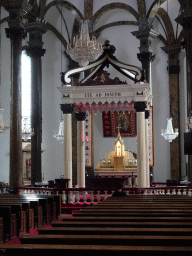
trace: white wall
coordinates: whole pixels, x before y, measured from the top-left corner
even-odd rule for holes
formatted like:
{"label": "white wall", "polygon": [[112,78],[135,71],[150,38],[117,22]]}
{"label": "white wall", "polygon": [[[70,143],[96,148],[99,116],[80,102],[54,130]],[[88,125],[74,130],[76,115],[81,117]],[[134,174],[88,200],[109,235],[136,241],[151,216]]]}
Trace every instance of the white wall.
{"label": "white wall", "polygon": [[[61,68],[61,59],[60,61],[61,52],[60,43],[52,33],[48,31],[43,38],[44,43],[45,41],[44,48],[46,49],[46,53],[42,60],[42,71],[43,75],[42,96],[43,94],[42,103],[42,110],[43,132],[43,146],[46,150],[43,154],[43,167],[45,175],[45,180],[48,180],[58,178],[63,174],[63,145],[53,137],[53,131],[58,130],[59,126],[59,120],[61,119],[60,100],[61,96],[59,91],[55,88],[61,86],[60,76]],[[65,66],[66,61],[64,58],[64,70],[66,69]]]}

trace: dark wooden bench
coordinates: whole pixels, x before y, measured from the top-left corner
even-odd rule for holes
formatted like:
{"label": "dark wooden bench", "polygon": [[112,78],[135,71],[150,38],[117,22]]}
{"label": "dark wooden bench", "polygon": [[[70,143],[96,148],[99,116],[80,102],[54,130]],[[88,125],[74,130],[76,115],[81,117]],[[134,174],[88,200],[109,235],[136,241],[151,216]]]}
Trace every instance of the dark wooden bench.
{"label": "dark wooden bench", "polygon": [[48,227],[44,228],[44,227],[38,229],[39,234],[55,234],[59,235],[63,234],[70,235],[171,235],[176,235],[191,236],[192,232],[192,228],[184,227],[186,228],[180,227],[157,227],[138,227],[140,226],[134,227],[79,227],[75,226],[77,227]]}
{"label": "dark wooden bench", "polygon": [[120,217],[116,216],[115,218],[112,216],[87,216],[86,218],[84,217],[79,216],[77,217],[62,217],[62,222],[67,222],[71,221],[76,222],[84,222],[88,221],[93,222],[97,221],[102,222],[116,222],[114,221],[123,222],[152,222],[156,221],[161,222],[167,221],[168,222],[174,221],[175,222],[192,222],[192,217],[185,216],[185,217],[166,216],[161,217],[159,216],[122,216]]}
{"label": "dark wooden bench", "polygon": [[8,240],[16,237],[17,235],[17,231],[16,214],[14,213],[12,213],[12,207],[10,206],[0,206],[0,218],[4,219],[3,220],[3,237],[4,241],[8,241]]}
{"label": "dark wooden bench", "polygon": [[116,220],[110,221],[100,221],[95,219],[95,221],[88,220],[83,222],[84,221],[73,221],[73,219],[71,220],[59,222],[57,221],[52,222],[52,227],[156,227],[154,228],[163,227],[184,227],[182,228],[188,227],[192,228],[192,222],[186,222],[164,221],[160,221],[156,220],[148,222],[146,221],[130,221],[132,220],[120,221]]}
{"label": "dark wooden bench", "polygon": [[3,194],[6,196],[1,196],[0,194],[0,201],[2,197],[3,198],[8,198],[8,199],[12,198],[16,200],[17,199],[23,199],[31,201],[38,200],[40,200],[40,204],[42,207],[42,208],[44,219],[46,219],[46,223],[50,223],[52,220],[56,220],[61,213],[61,196],[59,195],[46,195],[28,194],[23,195],[7,194]]}
{"label": "dark wooden bench", "polygon": [[38,202],[37,200],[33,201],[26,200],[24,199],[10,198],[6,198],[4,199],[0,199],[0,206],[6,206],[6,205],[10,206],[14,209],[18,209],[16,210],[17,214],[17,217],[18,233],[20,232],[24,233],[28,232],[32,229],[34,229],[34,216],[37,215],[39,220],[39,223],[41,223],[42,213],[41,207],[38,206]]}
{"label": "dark wooden bench", "polygon": [[[61,202],[61,197],[58,195],[26,195],[4,194],[0,194],[0,208],[4,209],[0,215],[3,219],[4,229],[3,231],[4,241],[7,241],[16,237],[21,233],[29,232],[35,228],[43,226],[44,224],[48,224],[57,219],[60,214]],[[3,212],[9,210],[11,214],[5,213]]]}
{"label": "dark wooden bench", "polygon": [[30,230],[34,229],[34,218],[36,217],[38,225],[36,226],[41,227],[42,225],[42,206],[39,205],[39,200],[37,199],[33,200],[29,200],[21,198],[21,199],[17,198],[13,198],[9,197],[11,198],[0,198],[0,205],[1,209],[10,209],[9,220],[6,219],[4,215],[3,219],[4,223],[4,229],[5,239],[6,241],[8,236],[10,240],[16,237],[21,233],[25,233],[30,231]]}
{"label": "dark wooden bench", "polygon": [[11,256],[14,254],[12,253],[17,253],[21,256],[26,256],[26,255],[30,256],[34,255],[34,253],[47,253],[56,253],[62,251],[60,250],[71,253],[71,251],[84,253],[84,255],[90,255],[90,252],[119,252],[123,253],[123,252],[127,253],[136,252],[142,252],[151,253],[150,255],[154,254],[154,252],[183,252],[192,251],[192,247],[176,246],[156,246],[150,245],[152,246],[128,245],[99,245],[89,244],[85,245],[79,244],[81,245],[65,244],[2,244],[4,245],[0,245],[0,250],[3,250],[2,255]]}
{"label": "dark wooden bench", "polygon": [[4,228],[3,219],[1,216],[0,221],[0,244],[4,242]]}
{"label": "dark wooden bench", "polygon": [[152,212],[149,210],[150,211],[145,210],[147,211],[142,210],[144,211],[133,211],[125,212],[120,211],[112,212],[97,212],[99,211],[91,212],[73,212],[73,216],[78,217],[78,216],[83,217],[95,216],[96,217],[106,217],[110,216],[115,218],[118,217],[143,217],[147,216],[154,217],[192,217],[192,213],[191,211],[187,212],[178,212],[170,211],[170,213],[167,209],[167,211],[160,211],[162,212],[156,211]]}
{"label": "dark wooden bench", "polygon": [[137,235],[121,235],[117,234],[113,235],[78,235],[74,234],[68,235],[62,235],[49,234],[45,235],[23,235],[21,238],[21,244],[46,244],[48,245],[52,244],[81,245],[86,245],[90,244],[95,245],[112,245],[117,246],[117,245],[151,246],[171,246],[175,247],[179,246],[192,247],[192,236],[188,236],[172,235],[174,236],[166,235],[141,235],[143,234]]}
{"label": "dark wooden bench", "polygon": [[44,200],[44,198],[48,200],[48,204],[50,205],[50,221],[54,221],[54,220],[58,219],[58,218],[61,214],[61,195],[35,195],[37,194],[33,195],[29,194],[30,195],[25,195],[25,197],[29,199],[34,197],[39,198],[43,198]]}
{"label": "dark wooden bench", "polygon": [[[173,204],[169,204],[170,200],[166,201],[163,197],[155,197],[155,205],[150,202],[154,200],[149,196],[141,196],[142,200],[137,200],[138,197],[132,197],[132,204],[128,206],[129,197],[118,200],[109,199],[96,205],[88,207],[79,212],[75,212],[73,217],[63,217],[61,222],[52,221],[52,227],[42,227],[38,228],[39,235],[30,235],[24,234],[20,236],[21,244],[22,254],[25,248],[36,248],[36,250],[52,248],[62,249],[87,252],[92,250],[105,251],[140,251],[183,251],[192,250],[192,215],[191,198],[186,200],[186,205],[180,205],[179,202],[182,202],[182,196],[177,199]],[[12,253],[13,247],[9,247],[8,252]],[[108,202],[112,204],[106,207]],[[118,202],[115,207],[113,203]],[[158,202],[160,203],[160,208]]]}

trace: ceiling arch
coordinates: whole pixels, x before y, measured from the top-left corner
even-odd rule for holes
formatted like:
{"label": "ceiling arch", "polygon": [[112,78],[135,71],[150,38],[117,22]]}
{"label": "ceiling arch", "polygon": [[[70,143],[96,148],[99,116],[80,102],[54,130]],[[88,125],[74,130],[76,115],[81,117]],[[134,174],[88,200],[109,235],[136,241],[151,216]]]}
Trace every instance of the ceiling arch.
{"label": "ceiling arch", "polygon": [[102,7],[94,14],[92,19],[94,23],[97,23],[98,19],[104,14],[108,11],[115,9],[123,9],[131,13],[136,19],[137,21],[139,18],[138,12],[129,5],[128,4],[120,3],[110,3],[112,4],[108,4]]}
{"label": "ceiling arch", "polygon": [[84,16],[82,14],[74,5],[67,1],[61,0],[57,0],[55,1],[50,2],[47,6],[46,6],[44,11],[42,15],[44,17],[46,13],[47,13],[49,9],[55,6],[60,6],[64,7],[69,10],[75,15],[76,19],[80,20],[84,20]]}

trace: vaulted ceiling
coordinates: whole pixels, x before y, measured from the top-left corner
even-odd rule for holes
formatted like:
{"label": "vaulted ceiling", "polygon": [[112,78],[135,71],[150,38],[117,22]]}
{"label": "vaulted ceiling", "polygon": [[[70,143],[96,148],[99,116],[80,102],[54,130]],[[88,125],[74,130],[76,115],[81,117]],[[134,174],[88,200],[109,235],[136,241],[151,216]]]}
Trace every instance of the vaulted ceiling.
{"label": "vaulted ceiling", "polygon": [[[165,46],[171,45],[175,44],[175,45],[179,44],[183,36],[183,31],[175,36],[172,22],[165,8],[162,8],[162,5],[165,5],[166,0],[122,0],[122,2],[102,1],[94,0],[90,0],[78,1],[84,7],[80,11],[77,4],[71,4],[77,1],[51,0],[29,0],[29,2],[33,7],[31,11],[29,12],[25,18],[30,22],[34,21],[38,18],[42,20],[46,18],[46,14],[51,11],[52,8],[57,8],[58,14],[63,19],[63,23],[67,32],[67,36],[65,36],[52,24],[47,21],[46,27],[53,32],[63,44],[66,48],[68,42],[69,44],[72,36],[79,32],[80,28],[80,21],[84,19],[88,20],[90,33],[98,37],[103,30],[113,27],[122,25],[127,26],[138,26],[138,30],[144,30],[151,29],[153,25],[154,18],[156,17],[162,26],[165,33],[159,35],[159,39],[163,42]],[[123,10],[128,13],[132,15],[133,19],[129,20],[117,21],[97,26],[99,19],[103,16],[108,12],[114,10],[119,10],[119,9]],[[72,27],[72,31],[69,32],[65,15],[63,15],[64,8],[68,10],[74,18],[73,26]],[[1,22],[2,23],[8,19],[4,18]],[[100,5],[98,9],[99,3]]]}

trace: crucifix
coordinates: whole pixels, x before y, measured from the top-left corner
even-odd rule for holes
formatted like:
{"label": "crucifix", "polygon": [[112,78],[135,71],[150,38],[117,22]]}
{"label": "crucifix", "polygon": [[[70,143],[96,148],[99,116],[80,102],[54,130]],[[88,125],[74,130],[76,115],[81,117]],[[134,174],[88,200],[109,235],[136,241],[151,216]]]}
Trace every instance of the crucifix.
{"label": "crucifix", "polygon": [[120,129],[122,128],[119,124],[118,127],[116,127],[118,133],[120,133]]}

